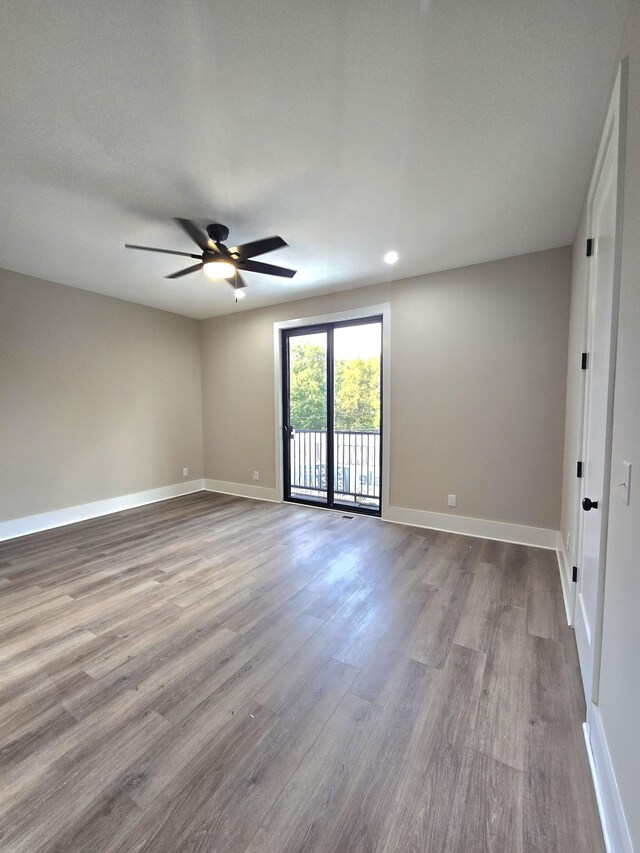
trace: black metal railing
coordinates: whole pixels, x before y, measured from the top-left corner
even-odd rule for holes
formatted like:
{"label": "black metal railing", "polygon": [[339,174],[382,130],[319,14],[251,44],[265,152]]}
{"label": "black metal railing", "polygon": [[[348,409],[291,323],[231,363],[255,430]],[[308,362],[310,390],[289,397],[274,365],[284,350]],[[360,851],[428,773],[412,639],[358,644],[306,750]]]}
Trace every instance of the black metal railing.
{"label": "black metal railing", "polygon": [[[380,499],[380,431],[352,431],[334,430],[334,493],[348,500],[356,500],[365,498]],[[294,429],[291,442],[290,463],[291,488],[323,493],[327,488],[326,466],[327,462],[327,430]]]}

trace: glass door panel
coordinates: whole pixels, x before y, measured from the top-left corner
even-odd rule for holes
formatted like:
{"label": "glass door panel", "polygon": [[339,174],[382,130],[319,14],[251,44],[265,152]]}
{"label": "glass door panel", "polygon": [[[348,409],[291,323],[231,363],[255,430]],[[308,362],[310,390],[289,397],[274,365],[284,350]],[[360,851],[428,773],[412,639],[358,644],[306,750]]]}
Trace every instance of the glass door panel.
{"label": "glass door panel", "polygon": [[289,497],[327,505],[328,498],[328,333],[324,331],[303,334],[295,333],[287,334],[285,340],[288,371],[288,387],[284,390],[289,412],[285,412],[285,450],[288,457],[288,473]]}
{"label": "glass door panel", "polygon": [[349,325],[340,324],[333,331],[334,387],[333,391],[334,503],[340,506],[380,511],[381,459],[381,363],[382,323],[377,320]]}

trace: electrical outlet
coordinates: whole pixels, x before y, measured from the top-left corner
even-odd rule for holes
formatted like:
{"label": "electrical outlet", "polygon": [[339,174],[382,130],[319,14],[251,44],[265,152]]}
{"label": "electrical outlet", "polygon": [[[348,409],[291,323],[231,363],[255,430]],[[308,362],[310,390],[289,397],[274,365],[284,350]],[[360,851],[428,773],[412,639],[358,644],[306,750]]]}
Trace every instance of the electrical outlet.
{"label": "electrical outlet", "polygon": [[260,477],[260,472],[256,470],[253,473],[253,480],[255,481],[259,481]]}
{"label": "electrical outlet", "polygon": [[184,477],[188,476],[189,472],[189,471],[188,467],[184,467],[182,470],[182,476]]}
{"label": "electrical outlet", "polygon": [[449,494],[448,497],[448,506],[451,507],[456,507],[457,505],[457,496],[454,494]]}

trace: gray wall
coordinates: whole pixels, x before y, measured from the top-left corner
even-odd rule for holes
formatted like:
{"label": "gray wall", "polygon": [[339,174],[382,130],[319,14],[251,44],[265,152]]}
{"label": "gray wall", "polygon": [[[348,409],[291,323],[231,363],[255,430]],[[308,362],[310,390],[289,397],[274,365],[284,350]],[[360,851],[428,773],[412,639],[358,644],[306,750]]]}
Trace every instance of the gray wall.
{"label": "gray wall", "polygon": [[[205,477],[240,484],[250,484],[253,470],[261,471],[260,486],[275,487],[275,439],[273,325],[276,321],[314,316],[387,302],[391,303],[391,423],[390,505],[556,529],[559,525],[562,469],[571,252],[563,248],[472,266],[456,270],[204,320],[202,334]],[[448,509],[447,493],[458,495],[458,507]]]}
{"label": "gray wall", "polygon": [[[181,482],[182,467],[190,467],[189,479],[205,477],[250,485],[253,469],[261,472],[260,486],[275,486],[275,440],[273,322],[389,302],[391,306],[391,435],[390,504],[395,507],[434,511],[554,529],[559,527],[565,396],[566,356],[571,258],[569,249],[559,249],[217,318],[201,322],[9,272],[0,272],[0,444],[7,449],[0,458],[0,519],[9,519]],[[458,507],[446,507],[449,492],[458,494]]]}
{"label": "gray wall", "polygon": [[0,270],[0,521],[160,487],[182,481],[182,467],[189,467],[189,479],[202,477],[202,426],[199,322],[154,309]]}
{"label": "gray wall", "polygon": [[[640,3],[634,2],[628,35],[629,78],[620,303],[613,423],[611,496],[609,511],[601,675],[599,707],[620,792],[635,849],[640,851],[640,811],[638,807],[640,782],[640,730],[638,724],[640,705],[640,668],[638,662],[640,651],[640,551],[639,542],[640,520]],[[629,507],[621,499],[617,485],[622,461],[633,462],[632,496]]]}

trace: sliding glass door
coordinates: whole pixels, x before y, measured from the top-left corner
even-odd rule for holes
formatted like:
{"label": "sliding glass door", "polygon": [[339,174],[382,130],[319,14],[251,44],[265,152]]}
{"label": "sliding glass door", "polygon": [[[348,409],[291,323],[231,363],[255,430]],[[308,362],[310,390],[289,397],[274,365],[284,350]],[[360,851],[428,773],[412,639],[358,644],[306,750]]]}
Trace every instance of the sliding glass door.
{"label": "sliding glass door", "polygon": [[283,399],[283,445],[285,500],[375,514],[380,514],[381,479],[382,353],[382,318],[375,317],[356,321],[347,321],[282,331]]}

